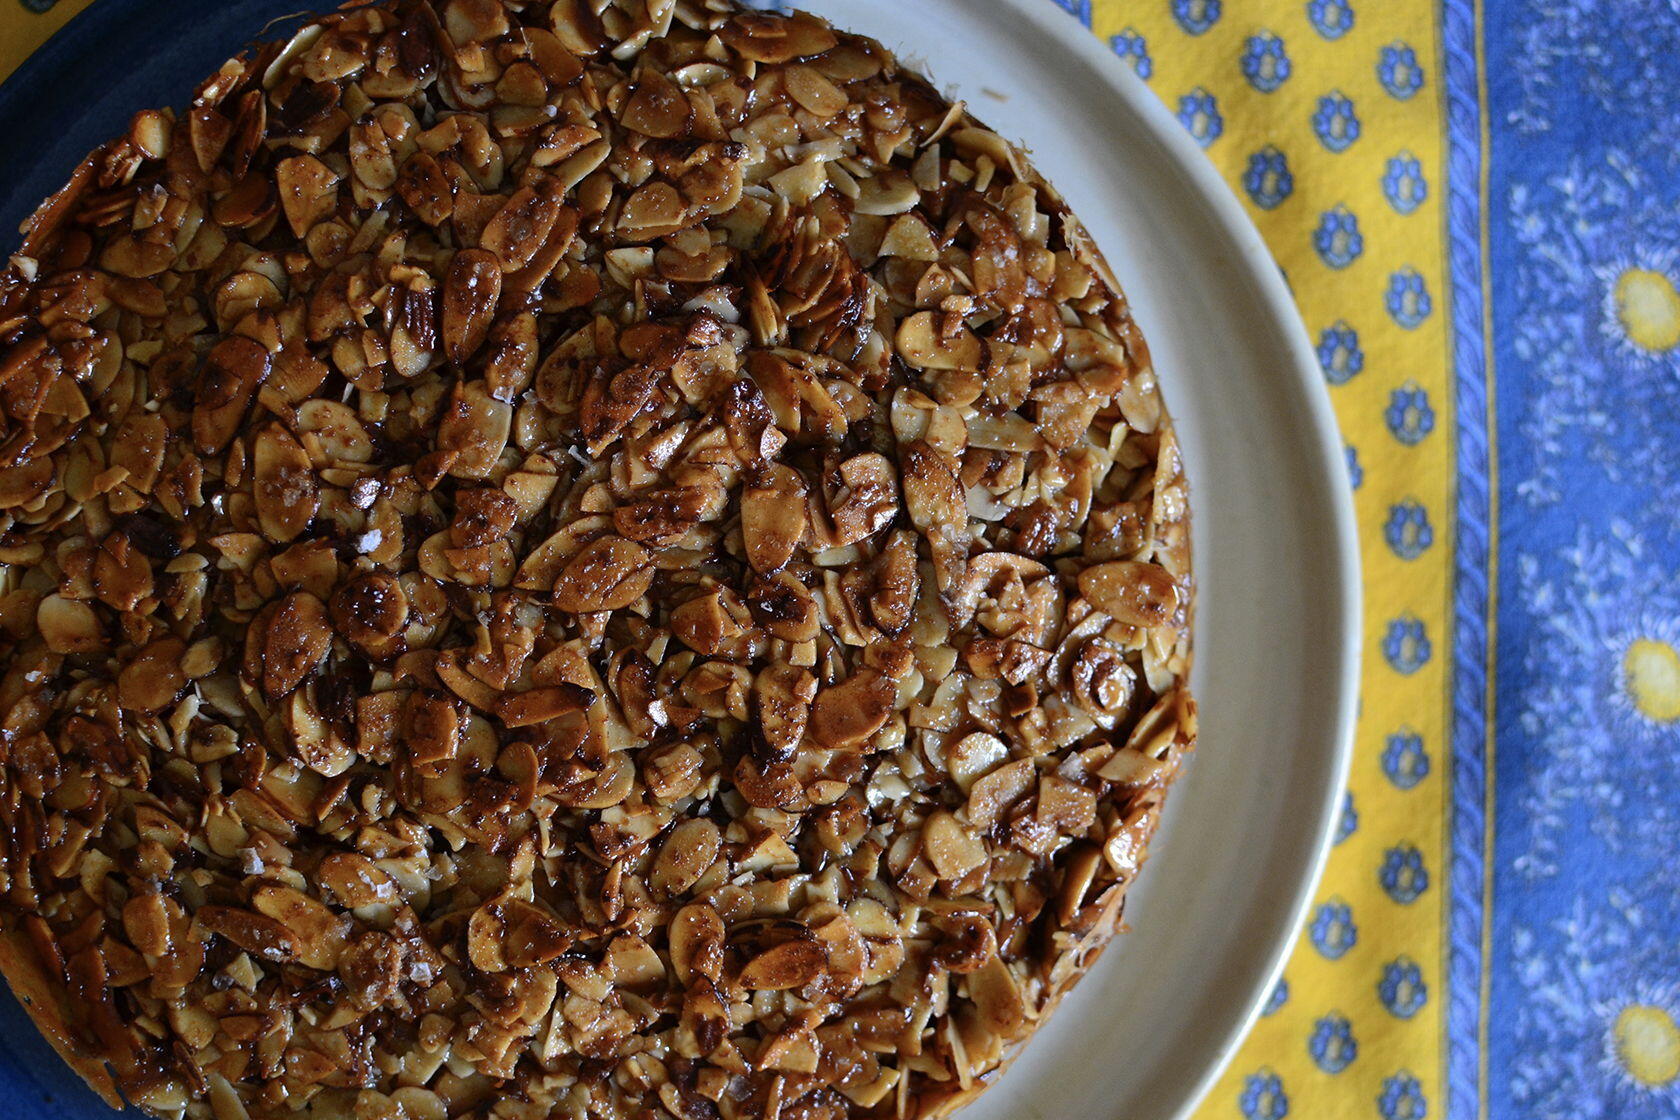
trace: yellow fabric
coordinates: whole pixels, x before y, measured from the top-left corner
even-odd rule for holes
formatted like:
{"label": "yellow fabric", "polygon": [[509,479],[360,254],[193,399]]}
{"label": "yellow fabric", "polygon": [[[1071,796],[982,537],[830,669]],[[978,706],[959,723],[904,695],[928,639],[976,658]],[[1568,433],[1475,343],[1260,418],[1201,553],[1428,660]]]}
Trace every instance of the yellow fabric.
{"label": "yellow fabric", "polygon": [[[1092,28],[1106,42],[1132,31],[1147,43],[1151,87],[1174,110],[1198,88],[1214,95],[1224,130],[1205,149],[1250,213],[1286,275],[1312,339],[1340,322],[1354,328],[1365,357],[1362,373],[1329,389],[1346,441],[1355,449],[1362,479],[1355,491],[1367,609],[1362,709],[1349,794],[1358,825],[1333,851],[1317,902],[1346,901],[1357,927],[1356,941],[1341,957],[1332,960],[1303,932],[1285,972],[1287,999],[1260,1021],[1198,1114],[1202,1117],[1278,1116],[1265,1099],[1243,1099],[1255,1075],[1274,1070],[1287,1093],[1290,1117],[1377,1116],[1385,1081],[1404,1071],[1416,1077],[1433,1114],[1443,1100],[1445,998],[1432,998],[1409,1020],[1386,1009],[1378,995],[1385,967],[1403,957],[1416,962],[1433,997],[1444,989],[1444,919],[1447,836],[1447,658],[1436,656],[1408,676],[1391,667],[1380,645],[1392,619],[1410,615],[1442,646],[1450,613],[1450,550],[1438,545],[1407,561],[1384,538],[1392,508],[1411,500],[1422,505],[1437,536],[1451,524],[1453,450],[1443,433],[1452,430],[1443,205],[1444,177],[1435,5],[1425,0],[1356,3],[1353,27],[1332,41],[1313,25],[1307,0],[1227,0],[1217,21],[1200,35],[1190,32],[1173,10],[1205,15],[1208,0],[1093,0]],[[1390,431],[1385,420],[1394,393],[1409,383],[1420,386],[1437,412],[1434,435],[1409,446]],[[1286,155],[1293,193],[1270,210],[1258,206],[1243,184],[1252,156],[1269,146]],[[1326,264],[1314,242],[1323,215],[1341,206],[1356,216],[1364,251],[1345,269]],[[1431,748],[1431,772],[1405,791],[1383,772],[1381,756],[1398,730],[1411,729]],[[1393,273],[1415,268],[1436,306],[1420,326],[1406,330],[1384,304]],[[1380,881],[1387,853],[1410,845],[1418,850],[1431,883],[1413,902],[1396,902]],[[1390,159],[1407,152],[1417,158],[1429,193],[1425,202],[1405,216],[1386,198],[1383,183]],[[1251,39],[1268,34],[1282,40],[1291,72],[1273,92],[1261,92],[1243,71]],[[1361,134],[1340,153],[1331,151],[1314,131],[1320,100],[1338,92],[1353,103]],[[1425,81],[1409,99],[1394,98],[1378,78],[1382,49],[1401,42],[1413,47]],[[1347,1019],[1359,1057],[1336,1073],[1333,1053],[1315,1061],[1311,1043],[1322,1019]]]}
{"label": "yellow fabric", "polygon": [[[1301,1117],[1379,1116],[1386,1082],[1404,1072],[1416,1078],[1432,1112],[1443,1099],[1444,924],[1447,692],[1444,657],[1429,658],[1411,674],[1395,670],[1381,644],[1395,618],[1417,619],[1436,644],[1447,634],[1450,551],[1426,547],[1413,560],[1387,539],[1392,510],[1416,502],[1437,536],[1450,524],[1453,478],[1448,354],[1439,53],[1434,5],[1427,0],[1358,2],[1351,28],[1340,31],[1335,0],[1089,0],[1092,31],[1136,61],[1141,38],[1151,87],[1176,113],[1186,97],[1210,93],[1222,124],[1205,148],[1250,212],[1287,275],[1312,338],[1341,323],[1355,330],[1364,372],[1330,390],[1347,442],[1356,450],[1362,482],[1356,490],[1368,608],[1364,700],[1350,794],[1358,825],[1335,849],[1317,903],[1346,903],[1357,925],[1354,943],[1334,959],[1304,933],[1286,971],[1287,999],[1263,1017],[1201,1110],[1201,1117],[1282,1116],[1267,1087],[1272,1073],[1287,1090],[1287,1115]],[[8,73],[89,0],[61,0],[44,14],[12,1],[0,9],[0,76]],[[1397,960],[1415,962],[1432,998],[1408,1019],[1387,1008],[1378,993],[1385,969]],[[1355,216],[1363,250],[1346,267],[1336,268],[1314,242],[1324,215],[1340,207]],[[1283,154],[1293,185],[1287,197],[1264,209],[1243,183],[1252,159],[1271,148]],[[1408,789],[1385,773],[1382,758],[1392,736],[1411,732],[1429,746],[1430,771]],[[1413,268],[1435,306],[1418,326],[1403,327],[1385,305],[1392,276]],[[1340,152],[1332,151],[1314,127],[1322,99],[1339,93],[1352,103],[1360,134]],[[1391,159],[1415,156],[1429,195],[1405,215],[1383,188]],[[1410,902],[1397,901],[1383,874],[1392,853],[1416,848],[1431,883]],[[1400,43],[1412,47],[1424,80],[1414,94],[1396,97],[1380,78],[1383,49]],[[1418,417],[1387,418],[1396,392],[1420,388],[1436,414],[1433,438],[1418,435]],[[1335,1028],[1319,1024],[1345,1017],[1359,1056],[1340,1070]],[[1269,93],[1277,63],[1245,73],[1244,57],[1286,56],[1290,73]]]}
{"label": "yellow fabric", "polygon": [[8,75],[20,65],[36,48],[81,10],[88,6],[89,0],[60,0],[42,12],[32,11],[41,4],[6,3],[0,10],[0,78]]}

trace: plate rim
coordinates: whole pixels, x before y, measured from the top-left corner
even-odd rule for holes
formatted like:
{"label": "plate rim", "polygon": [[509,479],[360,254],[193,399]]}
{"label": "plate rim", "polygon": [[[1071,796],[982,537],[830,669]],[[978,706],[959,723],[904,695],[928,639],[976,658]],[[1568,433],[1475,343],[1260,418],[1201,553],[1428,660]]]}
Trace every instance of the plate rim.
{"label": "plate rim", "polygon": [[1338,423],[1304,322],[1276,261],[1251,218],[1215,167],[1160,99],[1131,68],[1104,47],[1089,27],[1049,0],[967,0],[971,5],[996,7],[1082,61],[1127,106],[1198,193],[1219,233],[1238,251],[1237,261],[1278,330],[1305,407],[1313,459],[1331,485],[1326,528],[1339,585],[1325,590],[1334,627],[1335,659],[1340,669],[1326,702],[1334,729],[1327,780],[1320,789],[1303,874],[1298,878],[1286,903],[1276,911],[1283,917],[1250,991],[1243,997],[1241,1010],[1217,1034],[1201,1072],[1190,1081],[1190,1091],[1173,1116],[1185,1120],[1205,1100],[1246,1039],[1296,946],[1332,849],[1353,760],[1362,664],[1364,594],[1357,524],[1350,477]]}
{"label": "plate rim", "polygon": [[[1198,195],[1217,234],[1236,251],[1235,262],[1276,328],[1292,379],[1305,406],[1307,458],[1329,484],[1330,498],[1322,531],[1334,554],[1329,568],[1337,574],[1336,586],[1323,589],[1337,674],[1323,691],[1334,741],[1328,744],[1326,779],[1316,792],[1315,815],[1300,862],[1304,870],[1273,912],[1275,928],[1247,992],[1231,1003],[1237,1012],[1212,1032],[1197,1074],[1187,1078],[1188,1093],[1171,1116],[1184,1120],[1204,1101],[1248,1035],[1289,960],[1325,870],[1352,764],[1362,658],[1364,597],[1354,503],[1339,429],[1308,333],[1275,259],[1231,188],[1157,95],[1083,24],[1050,0],[966,0],[965,6],[994,8],[1084,64],[1127,108]],[[61,26],[0,83],[0,120],[26,111],[38,82],[48,81],[59,66],[82,60],[89,39],[98,40],[135,11],[129,0],[95,0]],[[334,0],[300,0],[300,8],[335,7]],[[249,37],[262,39],[273,23]]]}

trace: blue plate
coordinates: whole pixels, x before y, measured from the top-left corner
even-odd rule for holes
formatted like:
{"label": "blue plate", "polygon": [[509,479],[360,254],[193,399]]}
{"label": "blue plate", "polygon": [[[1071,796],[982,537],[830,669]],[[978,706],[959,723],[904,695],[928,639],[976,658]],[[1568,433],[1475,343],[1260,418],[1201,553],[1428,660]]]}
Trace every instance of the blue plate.
{"label": "blue plate", "polygon": [[77,165],[94,148],[122,134],[136,110],[166,106],[183,107],[197,84],[250,42],[283,37],[302,22],[301,12],[330,10],[331,0],[99,0],[69,23],[0,87],[0,252],[12,253],[20,241],[16,230],[41,201],[64,185]]}
{"label": "blue plate", "polygon": [[[299,12],[312,6],[307,0],[99,0],[60,31],[0,88],[0,254],[14,252],[21,239],[16,230],[43,199],[60,189],[88,152],[123,133],[134,112],[148,107],[183,106],[197,84],[252,41],[284,37],[302,21]],[[4,985],[0,989],[0,1119],[113,1120],[113,1113],[54,1052]],[[331,8],[331,3],[315,3],[316,10]],[[132,1108],[123,1116],[141,1118]]]}

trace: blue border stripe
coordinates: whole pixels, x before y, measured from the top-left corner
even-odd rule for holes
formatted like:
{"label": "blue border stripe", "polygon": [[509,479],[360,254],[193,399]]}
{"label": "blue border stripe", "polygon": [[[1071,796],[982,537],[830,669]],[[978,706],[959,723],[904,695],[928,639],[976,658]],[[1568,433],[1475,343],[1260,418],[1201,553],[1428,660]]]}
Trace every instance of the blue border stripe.
{"label": "blue border stripe", "polygon": [[1482,983],[1487,962],[1483,960],[1485,843],[1487,672],[1491,500],[1487,365],[1484,342],[1481,175],[1483,160],[1475,0],[1443,0],[1442,39],[1447,108],[1448,164],[1448,253],[1452,290],[1457,434],[1457,512],[1452,709],[1452,794],[1447,1033],[1447,1118],[1469,1120],[1479,1116],[1481,1099],[1479,1043]]}

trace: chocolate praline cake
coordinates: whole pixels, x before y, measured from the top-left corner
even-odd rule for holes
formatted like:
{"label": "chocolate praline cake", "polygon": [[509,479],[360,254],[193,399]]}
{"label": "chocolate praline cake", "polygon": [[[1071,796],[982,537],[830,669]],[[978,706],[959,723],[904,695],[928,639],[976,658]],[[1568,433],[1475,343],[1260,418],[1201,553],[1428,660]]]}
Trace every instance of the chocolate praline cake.
{"label": "chocolate praline cake", "polygon": [[344,10],[222,66],[182,112],[142,111],[31,218],[0,286],[0,963],[44,1034],[104,1098],[166,1117],[545,1120],[549,1117],[820,1118],[942,1116],[982,1092],[1108,942],[1197,725],[1187,686],[1192,598],[1186,484],[1146,347],[1113,278],[1078,222],[1022,154],[875,44],[807,16],[747,13],[722,0],[401,0]]}

